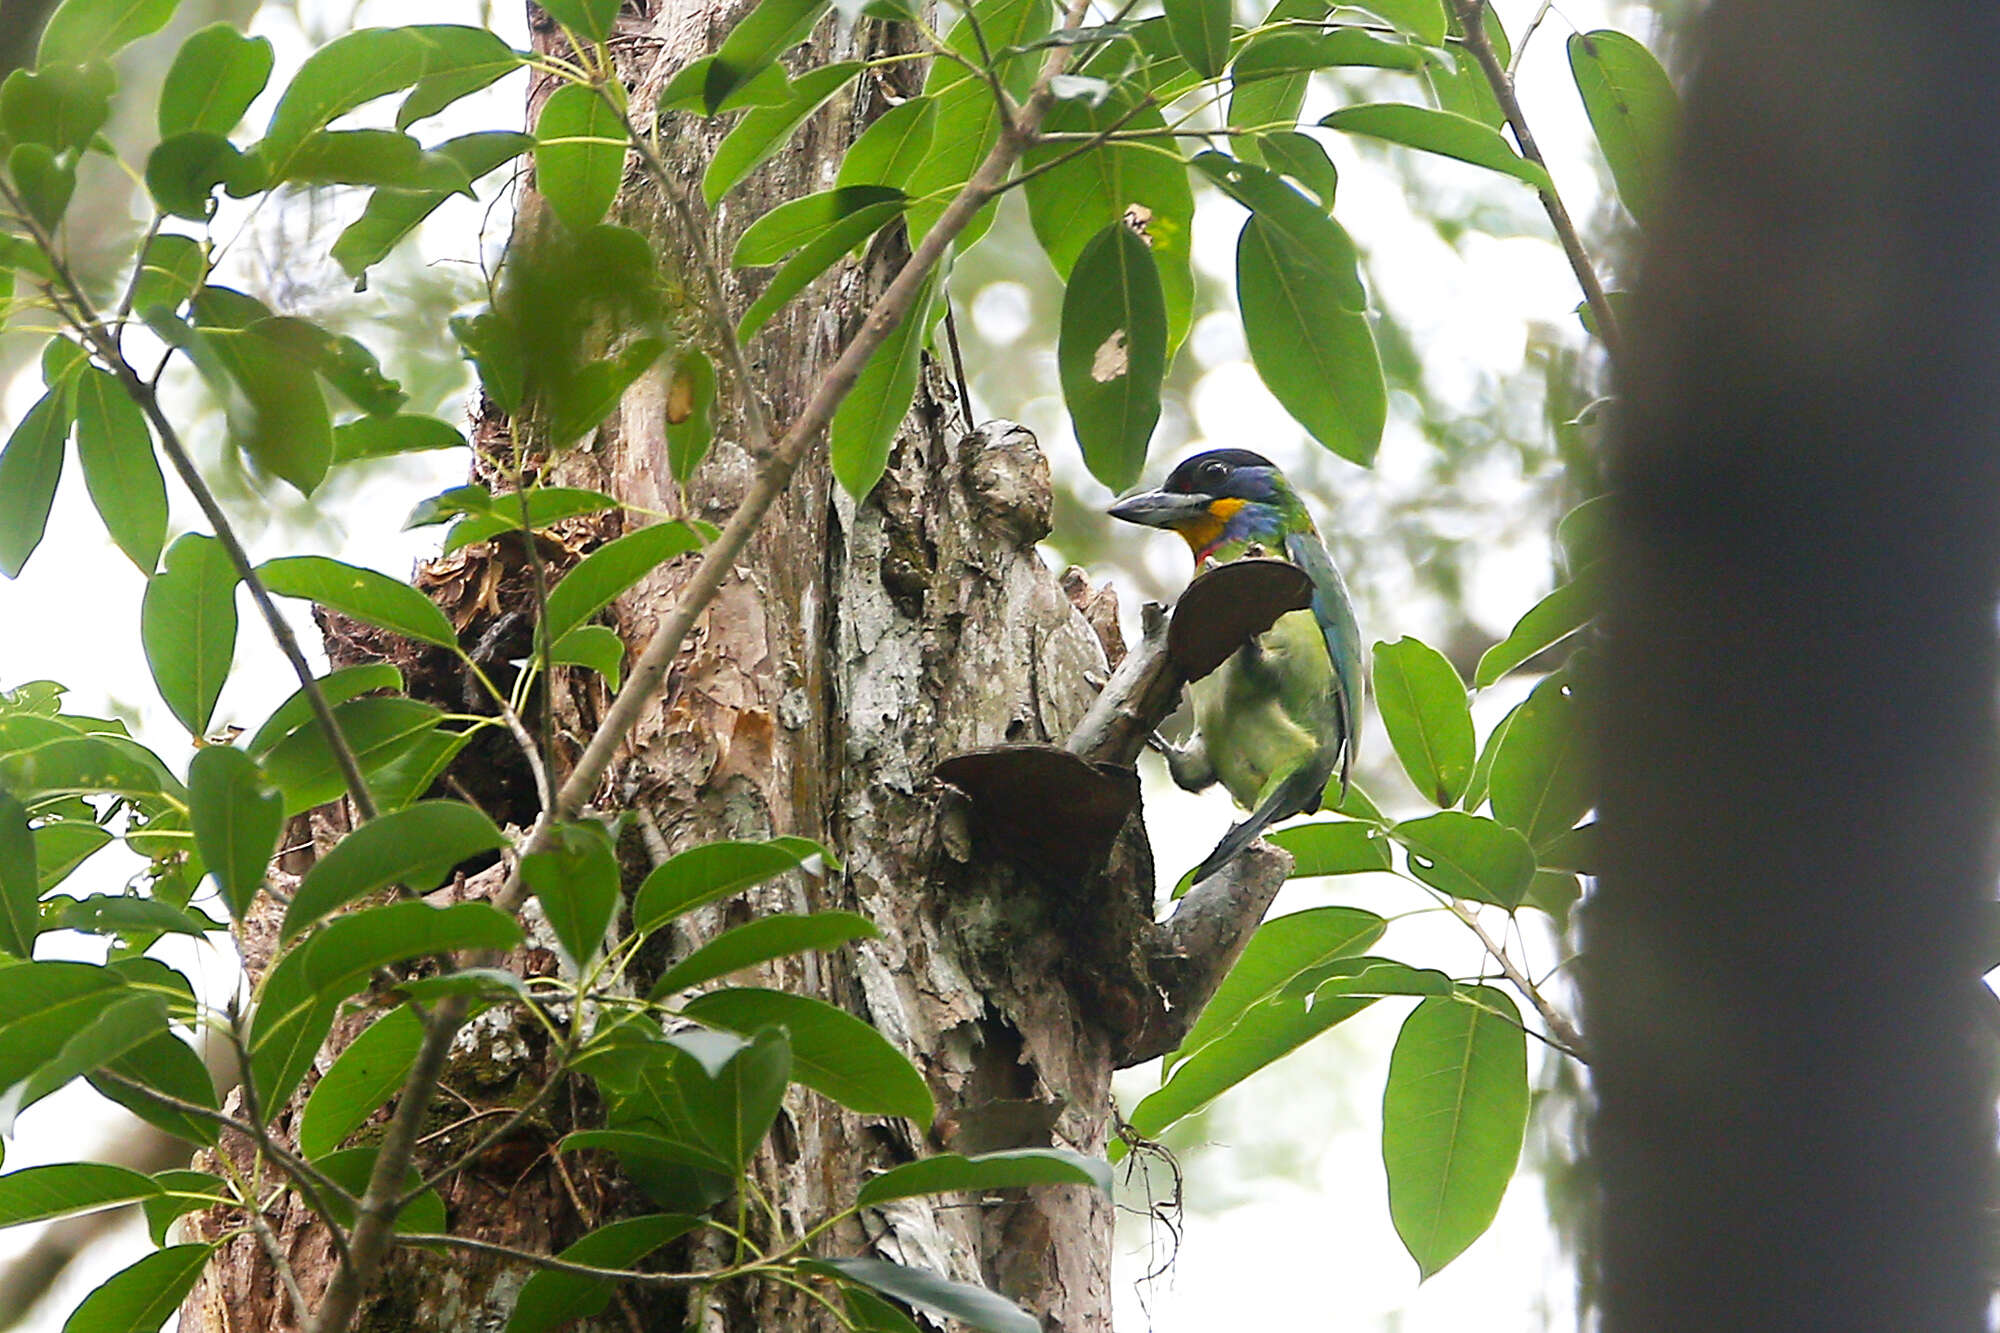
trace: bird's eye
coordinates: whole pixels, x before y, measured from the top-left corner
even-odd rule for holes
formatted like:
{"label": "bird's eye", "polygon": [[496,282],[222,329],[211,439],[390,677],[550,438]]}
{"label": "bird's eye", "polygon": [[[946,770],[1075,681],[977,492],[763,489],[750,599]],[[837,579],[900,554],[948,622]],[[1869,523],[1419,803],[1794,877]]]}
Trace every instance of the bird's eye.
{"label": "bird's eye", "polygon": [[1228,466],[1220,460],[1212,460],[1200,467],[1200,474],[1204,481],[1214,482],[1226,478],[1229,472]]}

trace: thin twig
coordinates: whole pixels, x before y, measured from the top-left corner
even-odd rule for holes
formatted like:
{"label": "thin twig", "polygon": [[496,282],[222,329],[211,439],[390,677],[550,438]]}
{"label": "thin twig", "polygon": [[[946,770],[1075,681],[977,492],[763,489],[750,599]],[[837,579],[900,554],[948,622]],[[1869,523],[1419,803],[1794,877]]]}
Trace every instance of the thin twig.
{"label": "thin twig", "polygon": [[1448,908],[1470,928],[1507,979],[1529,1000],[1550,1031],[1558,1048],[1581,1063],[1589,1064],[1582,1036],[1568,1018],[1553,1006],[1513,961],[1503,946],[1486,931],[1474,912],[1455,899],[1445,898]]}
{"label": "thin twig", "polygon": [[973,407],[958,334],[953,305],[948,291],[941,293],[944,304],[944,320],[955,383],[966,428],[971,429],[975,423]]}
{"label": "thin twig", "polygon": [[[1613,363],[1623,361],[1623,340],[1618,321],[1578,230],[1552,185],[1537,191],[1597,325],[1598,335]],[[1451,0],[1464,34],[1464,44],[1479,64],[1513,132],[1522,156],[1548,172],[1548,165],[1531,132],[1507,70],[1502,65],[1484,28],[1481,0]]]}

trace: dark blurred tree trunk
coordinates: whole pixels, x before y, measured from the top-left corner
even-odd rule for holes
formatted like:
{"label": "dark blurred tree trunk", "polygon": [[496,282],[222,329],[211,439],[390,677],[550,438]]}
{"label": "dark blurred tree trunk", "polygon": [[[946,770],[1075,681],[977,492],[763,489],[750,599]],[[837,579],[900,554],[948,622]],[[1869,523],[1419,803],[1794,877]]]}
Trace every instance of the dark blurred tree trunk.
{"label": "dark blurred tree trunk", "polygon": [[1700,25],[1678,196],[1644,264],[1615,471],[1624,513],[1603,670],[1606,875],[1586,921],[1584,993],[1599,1103],[1591,1143],[1602,1178],[1604,1328],[1610,1333],[1673,1329],[1982,1329],[1993,1131],[1975,1019],[1993,877],[1996,545],[2000,543],[2000,432],[1995,431],[2000,319],[2000,84],[1992,70],[2000,13],[1984,2],[1891,7],[1840,0],[1717,0]]}

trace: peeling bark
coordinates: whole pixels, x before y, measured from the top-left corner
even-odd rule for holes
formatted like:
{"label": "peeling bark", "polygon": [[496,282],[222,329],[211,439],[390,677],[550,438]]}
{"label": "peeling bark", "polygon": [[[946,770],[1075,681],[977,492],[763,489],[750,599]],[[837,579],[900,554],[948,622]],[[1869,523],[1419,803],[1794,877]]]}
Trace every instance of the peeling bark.
{"label": "peeling bark", "polygon": [[[755,982],[819,996],[863,1016],[913,1057],[936,1093],[941,1118],[921,1136],[905,1122],[856,1115],[796,1086],[752,1171],[791,1235],[844,1208],[872,1172],[930,1151],[1058,1145],[1101,1155],[1114,1128],[1110,1074],[1177,1041],[1281,883],[1290,858],[1269,849],[1243,858],[1156,927],[1150,849],[1136,812],[1083,869],[1052,874],[985,835],[964,797],[933,778],[940,760],[985,746],[1070,744],[1123,651],[1109,592],[1049,568],[1036,544],[1049,533],[1052,496],[1046,461],[1029,432],[1004,421],[969,430],[939,368],[930,366],[877,490],[861,504],[835,490],[823,455],[804,465],[693,632],[593,804],[640,812],[645,835],[628,871],[702,840],[793,834],[821,839],[845,861],[838,878],[785,877],[665,930],[644,962],[659,970],[719,930],[760,913],[841,908],[865,913],[883,935],[842,954],[788,959]],[[817,1254],[885,1256],[993,1287],[1035,1313],[1051,1333],[1109,1329],[1111,1200],[1083,1186],[899,1201],[820,1237]],[[639,1205],[628,1185],[587,1163],[557,1164],[547,1144],[594,1113],[581,1093],[557,1098],[518,1156],[453,1184],[445,1198],[453,1231],[545,1251]],[[640,384],[596,436],[557,461],[548,479],[607,490],[639,508],[721,522],[757,470],[721,395],[716,448],[684,491],[665,463],[664,383]],[[633,178],[618,211],[683,266],[698,246],[716,253],[769,205],[830,183],[842,153],[895,89],[863,80],[718,207],[709,236],[683,235],[646,180]],[[902,260],[892,242],[845,266],[772,322],[750,349],[764,395],[781,421],[797,408]],[[364,1307],[363,1328],[438,1329],[498,1326],[526,1272],[489,1257],[400,1251]],[[467,1026],[434,1113],[442,1125],[548,1078],[544,1049],[527,1025],[499,1015]],[[714,47],[737,11],[684,0],[626,16],[619,50],[638,109],[688,60]],[[186,1330],[295,1327],[254,1240],[233,1241],[182,1313]],[[419,578],[467,636],[520,607],[518,561],[499,549],[431,565]],[[690,1326],[720,1331],[835,1329],[839,1325],[796,1289],[739,1282],[704,1292]],[[642,643],[693,569],[687,556],[660,567],[610,612],[627,643]],[[560,764],[587,736],[604,703],[595,683],[560,672],[549,696]],[[1118,711],[1117,742],[1091,754],[1127,766],[1179,692],[1170,672]],[[326,1285],[333,1256],[324,1230],[296,1208],[274,1219],[310,1298]],[[580,1328],[662,1327],[689,1316],[674,1297],[628,1298]],[[678,116],[663,139],[687,182],[719,136],[706,124]],[[813,61],[865,54],[886,30],[869,23],[813,45]],[[616,533],[601,527],[564,529],[555,565]],[[394,660],[408,648],[329,625],[330,639]],[[502,439],[505,426],[487,417],[474,438]],[[424,1160],[450,1160],[449,1135]],[[884,77],[914,83],[908,64]]]}

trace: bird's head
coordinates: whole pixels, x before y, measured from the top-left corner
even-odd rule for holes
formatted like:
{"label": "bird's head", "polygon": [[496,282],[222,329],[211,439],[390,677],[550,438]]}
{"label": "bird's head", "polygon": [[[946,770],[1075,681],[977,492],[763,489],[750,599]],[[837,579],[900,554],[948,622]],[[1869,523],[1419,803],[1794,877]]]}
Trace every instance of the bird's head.
{"label": "bird's head", "polygon": [[1268,459],[1246,449],[1219,449],[1196,454],[1180,462],[1159,489],[1126,496],[1108,510],[1109,515],[1130,522],[1175,531],[1186,540],[1198,564],[1211,559],[1230,560],[1250,552],[1251,547],[1270,547],[1266,554],[1281,555],[1284,534],[1301,527],[1310,531],[1310,519],[1281,472]]}

